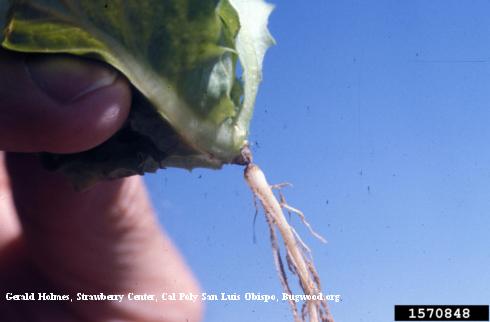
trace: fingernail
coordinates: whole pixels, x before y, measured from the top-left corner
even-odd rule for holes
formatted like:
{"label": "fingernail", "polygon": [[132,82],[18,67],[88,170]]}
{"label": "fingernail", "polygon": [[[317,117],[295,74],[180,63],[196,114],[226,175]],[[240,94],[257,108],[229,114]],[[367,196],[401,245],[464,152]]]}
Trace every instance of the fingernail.
{"label": "fingernail", "polygon": [[113,84],[117,77],[117,74],[115,70],[101,63],[64,55],[53,55],[44,55],[28,56],[26,59],[26,67],[34,83],[50,97],[60,103],[69,103],[74,101],[89,93]]}

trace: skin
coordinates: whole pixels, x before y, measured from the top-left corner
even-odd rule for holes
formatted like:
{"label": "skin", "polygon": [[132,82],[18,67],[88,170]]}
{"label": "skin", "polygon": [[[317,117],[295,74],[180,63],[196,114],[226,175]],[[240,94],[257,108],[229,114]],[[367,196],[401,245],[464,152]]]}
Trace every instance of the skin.
{"label": "skin", "polygon": [[[34,152],[72,153],[86,150],[103,142],[119,129],[127,117],[130,106],[131,94],[128,82],[120,75],[106,66],[92,61],[60,56],[42,58],[9,53],[0,50],[0,152],[0,173],[0,320],[12,321],[131,321],[198,322],[203,310],[200,302],[178,301],[125,301],[121,303],[76,301],[76,293],[104,294],[160,294],[164,292],[200,292],[198,285],[182,258],[159,225],[140,176],[101,183],[87,191],[77,193],[61,175],[43,170]],[[60,294],[70,294],[73,301],[6,301],[6,292],[17,294],[42,292]]]}

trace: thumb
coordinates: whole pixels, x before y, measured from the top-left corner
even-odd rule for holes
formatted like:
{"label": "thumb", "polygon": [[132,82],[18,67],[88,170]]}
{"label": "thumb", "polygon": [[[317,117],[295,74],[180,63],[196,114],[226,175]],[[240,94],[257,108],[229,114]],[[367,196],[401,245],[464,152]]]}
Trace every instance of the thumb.
{"label": "thumb", "polygon": [[128,115],[131,101],[130,88],[127,81],[113,69],[99,62],[62,55],[26,55],[13,53],[0,49],[0,150],[19,152],[48,152],[67,153],[78,152],[89,149],[105,141],[121,127]]}
{"label": "thumb", "polygon": [[[23,230],[23,236],[28,254],[41,276],[45,277],[57,290],[61,289],[65,294],[83,292],[89,294],[97,294],[101,292],[108,294],[148,293],[157,296],[163,292],[200,294],[198,285],[184,261],[168,237],[161,230],[141,179],[137,176],[101,183],[83,192],[76,192],[62,175],[44,170],[36,158],[28,154],[8,153],[7,158],[7,167],[10,175],[13,197]],[[120,303],[77,301],[69,304],[71,309],[89,321],[198,321],[202,310],[200,301],[126,301]]]}

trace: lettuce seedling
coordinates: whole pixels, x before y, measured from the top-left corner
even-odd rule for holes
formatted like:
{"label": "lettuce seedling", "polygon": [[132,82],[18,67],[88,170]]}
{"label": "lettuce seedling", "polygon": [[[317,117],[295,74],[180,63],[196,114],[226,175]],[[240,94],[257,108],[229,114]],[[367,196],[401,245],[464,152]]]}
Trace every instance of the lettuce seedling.
{"label": "lettuce seedling", "polygon": [[[107,142],[87,152],[68,155],[45,155],[45,162],[50,168],[59,169],[68,175],[78,187],[84,188],[100,180],[150,172],[166,167],[180,167],[190,169],[197,167],[219,168],[226,163],[240,163],[240,151],[246,144],[256,95],[261,76],[263,57],[268,47],[274,42],[267,29],[267,20],[272,7],[262,1],[225,0],[107,1],[42,0],[30,1],[12,0],[1,44],[6,49],[30,53],[66,53],[101,60],[111,65],[127,77],[134,88],[134,97],[129,118],[123,129]],[[241,77],[236,71],[239,63],[242,71]]]}
{"label": "lettuce seedling", "polygon": [[[252,163],[252,156],[247,147],[247,139],[258,87],[262,77],[262,63],[266,51],[274,42],[267,28],[268,17],[273,7],[262,0],[157,0],[135,1],[113,0],[109,1],[43,0],[0,0],[0,22],[3,27],[1,46],[12,51],[41,54],[68,54],[98,60],[109,64],[127,77],[133,88],[133,99],[129,117],[123,128],[107,141],[91,150],[72,154],[44,154],[43,159],[47,168],[64,172],[79,189],[85,189],[99,181],[155,171],[160,168],[173,167],[192,169],[196,167],[219,168],[225,163],[245,164],[245,178],[254,195],[262,203],[270,230],[275,262],[284,291],[291,294],[283,265],[285,261],[292,272],[298,276],[301,288],[308,295],[317,295],[321,290],[320,281],[306,246],[284,217],[283,209],[298,214],[310,229],[301,212],[287,205],[282,195],[277,199],[270,188],[281,188],[269,185],[259,167]],[[301,315],[292,299],[290,303],[295,321],[333,321],[324,300],[306,300]],[[280,257],[276,227],[283,238],[286,251],[285,260]]]}

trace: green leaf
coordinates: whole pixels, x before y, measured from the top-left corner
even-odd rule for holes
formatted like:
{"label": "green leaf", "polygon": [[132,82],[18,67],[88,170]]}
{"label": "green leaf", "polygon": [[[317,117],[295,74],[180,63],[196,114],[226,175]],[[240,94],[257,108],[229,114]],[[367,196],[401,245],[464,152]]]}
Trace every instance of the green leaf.
{"label": "green leaf", "polygon": [[[139,1],[11,0],[9,5],[10,13],[4,27],[1,45],[8,50],[31,53],[65,53],[101,60],[113,66],[126,76],[134,86],[135,94],[130,117],[125,127],[110,140],[92,150],[71,155],[46,155],[45,160],[49,167],[62,170],[73,178],[77,185],[86,186],[99,180],[146,172],[169,166],[189,168],[200,167],[219,168],[222,164],[233,162],[240,155],[240,150],[246,143],[258,85],[261,79],[262,60],[266,50],[273,42],[266,26],[272,7],[261,0],[157,0]],[[243,77],[236,76],[238,63],[242,65]],[[0,20],[5,7],[4,0],[0,9]]]}
{"label": "green leaf", "polygon": [[0,1],[0,26],[4,26],[7,18],[8,5],[9,5],[7,1]]}

